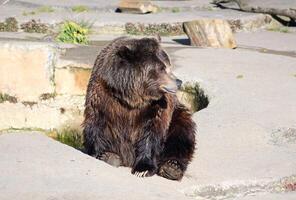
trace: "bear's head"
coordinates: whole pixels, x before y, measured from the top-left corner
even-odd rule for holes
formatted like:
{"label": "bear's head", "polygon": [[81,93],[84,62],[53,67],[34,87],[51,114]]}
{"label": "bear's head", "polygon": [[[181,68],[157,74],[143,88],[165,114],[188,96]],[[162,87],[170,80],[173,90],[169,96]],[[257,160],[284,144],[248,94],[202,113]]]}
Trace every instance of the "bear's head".
{"label": "bear's head", "polygon": [[105,56],[100,68],[97,72],[101,78],[105,81],[107,86],[110,90],[111,94],[123,103],[132,108],[140,107],[146,105],[150,102],[160,99],[167,93],[175,94],[177,90],[181,85],[182,81],[176,78],[171,71],[171,62],[167,53],[161,47],[158,40],[151,38],[136,39],[124,38],[119,38],[113,42],[113,44],[105,49]]}

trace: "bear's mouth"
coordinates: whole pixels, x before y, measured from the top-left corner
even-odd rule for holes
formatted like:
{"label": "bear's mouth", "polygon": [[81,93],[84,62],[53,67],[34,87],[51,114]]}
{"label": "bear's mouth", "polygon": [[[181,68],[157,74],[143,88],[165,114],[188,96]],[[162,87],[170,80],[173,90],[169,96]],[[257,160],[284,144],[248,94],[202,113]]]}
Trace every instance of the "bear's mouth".
{"label": "bear's mouth", "polygon": [[160,88],[165,92],[173,94],[174,94],[178,91],[176,89],[170,88],[164,86]]}

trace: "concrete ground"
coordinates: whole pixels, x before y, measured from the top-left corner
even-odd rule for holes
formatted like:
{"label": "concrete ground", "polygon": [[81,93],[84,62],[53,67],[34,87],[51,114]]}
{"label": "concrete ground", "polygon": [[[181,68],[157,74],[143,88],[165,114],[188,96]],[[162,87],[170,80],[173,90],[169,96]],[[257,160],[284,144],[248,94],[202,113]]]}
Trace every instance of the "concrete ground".
{"label": "concrete ground", "polygon": [[[295,66],[296,62],[296,34],[269,32],[264,31],[252,33],[238,33],[236,36],[239,48],[233,50],[225,49],[195,48],[180,43],[187,39],[183,37],[173,38],[164,38],[163,44],[171,55],[175,68],[175,75],[186,81],[198,81],[210,99],[210,103],[208,107],[194,114],[193,118],[197,124],[197,136],[198,140],[196,155],[185,176],[181,182],[170,181],[156,176],[143,179],[132,176],[128,168],[113,168],[70,147],[57,142],[41,134],[28,132],[0,134],[0,199],[181,199],[198,199],[209,200],[228,199],[251,200],[289,200],[296,199],[296,191],[288,186],[296,184],[296,70]],[[64,59],[74,59],[79,51],[81,55],[90,55],[84,61],[88,60],[102,47],[95,46],[73,49],[66,53]],[[102,37],[102,42],[112,36]],[[82,63],[84,58],[79,58]]]}

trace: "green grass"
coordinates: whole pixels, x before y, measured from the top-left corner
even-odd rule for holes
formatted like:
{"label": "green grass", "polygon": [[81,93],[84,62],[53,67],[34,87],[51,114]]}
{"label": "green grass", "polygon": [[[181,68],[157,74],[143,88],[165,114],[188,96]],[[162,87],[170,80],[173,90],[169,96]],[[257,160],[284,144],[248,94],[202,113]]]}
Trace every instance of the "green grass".
{"label": "green grass", "polygon": [[74,12],[79,13],[84,12],[88,12],[90,10],[87,6],[79,5],[78,6],[74,6],[70,9]]}
{"label": "green grass", "polygon": [[172,10],[172,13],[177,13],[181,11],[180,8],[176,7],[172,8],[171,12]]}
{"label": "green grass", "polygon": [[22,15],[25,16],[35,15],[39,13],[51,13],[55,11],[55,9],[50,6],[42,6],[38,8],[34,11],[23,11]]}
{"label": "green grass", "polygon": [[275,27],[271,27],[267,28],[267,30],[277,32],[285,33],[289,33],[290,32],[288,27],[281,26],[277,26]]}
{"label": "green grass", "polygon": [[24,16],[35,15],[37,13],[34,11],[27,12],[25,11],[21,14]]}
{"label": "green grass", "polygon": [[33,127],[27,127],[19,128],[9,127],[11,128],[3,129],[0,130],[0,134],[3,133],[17,132],[30,131],[30,132],[34,131],[43,132],[43,133],[47,131],[41,128]]}
{"label": "green grass", "polygon": [[88,44],[88,38],[87,36],[89,32],[89,30],[88,28],[84,28],[75,22],[71,21],[67,21],[63,23],[56,38],[57,41],[66,43],[81,44]]}
{"label": "green grass", "polygon": [[51,13],[55,11],[51,6],[41,6],[43,7],[39,7],[37,10],[37,12],[42,13]]}
{"label": "green grass", "polygon": [[59,130],[55,130],[47,132],[47,135],[52,138],[60,142],[73,147],[77,149],[83,149],[83,137],[81,131],[78,130],[73,128],[64,128],[66,129]]}

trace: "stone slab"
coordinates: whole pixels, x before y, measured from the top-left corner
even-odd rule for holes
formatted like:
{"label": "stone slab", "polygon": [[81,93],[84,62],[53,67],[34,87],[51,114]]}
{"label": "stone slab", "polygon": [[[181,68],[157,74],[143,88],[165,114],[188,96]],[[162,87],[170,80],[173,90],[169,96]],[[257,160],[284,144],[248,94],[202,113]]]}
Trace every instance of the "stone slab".
{"label": "stone slab", "polygon": [[16,97],[21,100],[31,101],[35,101],[39,99],[40,95],[47,93],[53,93],[54,91],[53,75],[56,52],[54,48],[49,44],[45,43],[29,42],[13,41],[15,42],[0,42],[0,91]]}
{"label": "stone slab", "polygon": [[67,127],[80,127],[83,120],[84,100],[84,96],[56,96],[47,100],[36,102],[26,102],[10,103],[8,102],[0,103],[0,109],[1,113],[0,118],[0,130],[11,129],[11,128],[18,129],[45,129],[43,130],[57,129]]}
{"label": "stone slab", "polygon": [[81,95],[86,94],[87,85],[90,77],[91,71],[91,69],[80,68],[74,67],[65,67],[63,68],[57,68],[55,71],[55,78],[56,90],[57,94],[72,95]]}
{"label": "stone slab", "polygon": [[177,182],[172,182],[156,176],[151,178],[144,179],[131,175],[129,168],[115,168],[110,166],[75,149],[55,141],[41,134],[35,133],[10,133],[0,135],[0,200],[9,200],[13,199],[24,200],[57,199],[93,200],[98,199],[106,200],[109,199],[119,200],[126,199],[132,200],[143,199],[170,199],[174,200],[181,199],[191,199],[185,197],[181,192]]}

